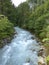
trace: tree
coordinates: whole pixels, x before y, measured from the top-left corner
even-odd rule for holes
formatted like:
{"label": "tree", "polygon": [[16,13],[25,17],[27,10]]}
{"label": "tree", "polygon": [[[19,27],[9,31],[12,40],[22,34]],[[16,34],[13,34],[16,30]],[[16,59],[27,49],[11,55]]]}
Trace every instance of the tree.
{"label": "tree", "polygon": [[24,27],[30,14],[30,8],[27,2],[23,2],[25,3],[22,3],[18,6],[17,11],[17,19],[18,25],[23,27],[23,25]]}
{"label": "tree", "polygon": [[12,4],[11,0],[1,0],[0,3],[0,14],[2,14],[8,17],[8,18],[11,22],[15,24],[16,18],[16,7]]}
{"label": "tree", "polygon": [[47,1],[48,0],[27,0],[29,4],[32,9],[33,10],[37,9],[35,8],[41,5]]}

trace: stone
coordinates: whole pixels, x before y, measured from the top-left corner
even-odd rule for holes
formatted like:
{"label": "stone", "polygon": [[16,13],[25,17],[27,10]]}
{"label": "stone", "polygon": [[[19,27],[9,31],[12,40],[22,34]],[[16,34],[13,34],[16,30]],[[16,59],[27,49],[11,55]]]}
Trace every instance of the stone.
{"label": "stone", "polygon": [[39,56],[38,59],[38,65],[47,65],[46,60],[46,59],[41,56]]}

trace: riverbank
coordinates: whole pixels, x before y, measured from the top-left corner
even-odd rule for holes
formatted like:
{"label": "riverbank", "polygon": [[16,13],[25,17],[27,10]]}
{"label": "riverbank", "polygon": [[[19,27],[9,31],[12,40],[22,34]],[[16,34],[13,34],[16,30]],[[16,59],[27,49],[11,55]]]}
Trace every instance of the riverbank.
{"label": "riverbank", "polygon": [[[49,54],[49,45],[48,46],[46,42],[42,42],[42,39],[39,38],[38,35],[36,35],[35,33],[34,34],[32,30],[28,30],[28,31],[30,31],[31,34],[34,35],[34,38],[31,39],[36,39],[36,40],[39,44],[41,46],[41,50],[40,49],[38,54],[39,55],[39,65],[43,65],[42,63],[45,63],[44,65],[49,65],[49,63],[48,63],[49,61],[47,62],[47,58]],[[27,30],[27,29],[24,29]],[[43,50],[41,51],[41,50]],[[43,53],[44,52],[44,53]],[[47,62],[47,63],[46,62]]]}
{"label": "riverbank", "polygon": [[15,33],[14,32],[11,36],[7,36],[7,37],[0,40],[0,48],[3,48],[4,46],[9,44],[13,38]]}
{"label": "riverbank", "polygon": [[7,44],[10,43],[11,39],[13,38],[14,32],[14,27],[12,23],[8,20],[8,18],[3,15],[0,15],[0,48],[1,48]]}
{"label": "riverbank", "polygon": [[[36,39],[32,39],[33,38],[33,35],[29,32],[25,30],[23,30],[24,29],[18,28],[18,27],[15,28],[15,30],[17,32],[17,34],[16,33],[13,39],[9,45],[7,45],[5,47],[3,47],[3,49],[0,49],[0,61],[1,63],[0,64],[2,64],[2,65],[23,65],[27,63],[29,63],[30,65],[37,65],[38,64],[38,56],[37,54],[40,48],[40,46],[39,43],[37,43]],[[3,59],[1,60],[1,59]],[[18,34],[18,35],[17,34]],[[16,61],[17,61],[17,62]]]}
{"label": "riverbank", "polygon": [[[30,32],[36,36],[37,43],[38,41],[40,44],[44,49],[45,56],[44,59],[41,55],[41,61],[44,60],[48,63],[45,65],[49,65],[49,41],[45,42],[47,41],[42,42],[44,41],[41,39],[36,35],[34,34],[36,33],[32,33],[32,31]],[[38,64],[40,65],[40,63]],[[39,60],[40,60],[40,59],[39,58]],[[42,65],[42,64],[41,63],[41,65]]]}

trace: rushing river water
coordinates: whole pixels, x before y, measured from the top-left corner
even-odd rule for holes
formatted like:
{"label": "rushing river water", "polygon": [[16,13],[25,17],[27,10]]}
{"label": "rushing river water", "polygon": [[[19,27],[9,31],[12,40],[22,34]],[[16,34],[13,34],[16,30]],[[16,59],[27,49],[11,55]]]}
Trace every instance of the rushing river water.
{"label": "rushing river water", "polygon": [[31,38],[35,36],[33,35],[31,35],[31,33],[22,29],[21,29],[17,27],[15,27],[15,32],[16,30],[17,34],[15,34],[14,38],[9,45],[7,45],[2,49],[0,49],[0,65],[38,65],[38,57],[37,52],[40,48],[39,42],[38,44],[36,40],[37,39],[33,39]]}

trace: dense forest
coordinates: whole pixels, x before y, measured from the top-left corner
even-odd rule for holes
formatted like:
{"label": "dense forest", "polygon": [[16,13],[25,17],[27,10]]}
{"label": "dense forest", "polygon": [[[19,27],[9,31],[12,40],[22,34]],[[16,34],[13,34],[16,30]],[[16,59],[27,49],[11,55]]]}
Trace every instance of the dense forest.
{"label": "dense forest", "polygon": [[0,0],[0,46],[1,48],[4,44],[5,46],[4,41],[5,40],[7,39],[8,41],[10,37],[11,38],[14,33],[14,26],[18,26],[27,30],[28,30],[37,36],[39,40],[40,40],[47,50],[46,51],[47,61],[49,64],[49,0],[27,0],[26,2],[22,3],[17,7],[14,6],[14,4],[12,4],[11,0]]}

